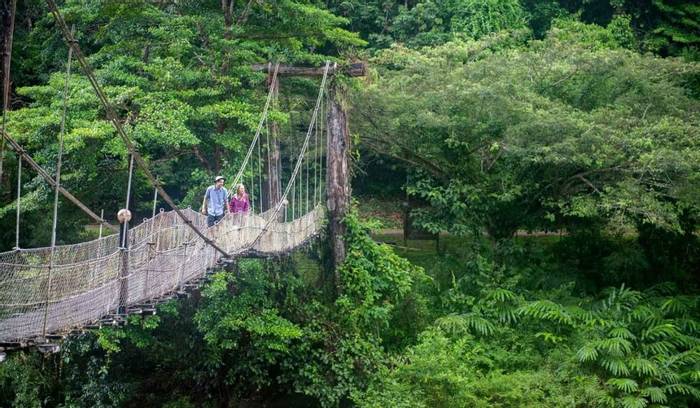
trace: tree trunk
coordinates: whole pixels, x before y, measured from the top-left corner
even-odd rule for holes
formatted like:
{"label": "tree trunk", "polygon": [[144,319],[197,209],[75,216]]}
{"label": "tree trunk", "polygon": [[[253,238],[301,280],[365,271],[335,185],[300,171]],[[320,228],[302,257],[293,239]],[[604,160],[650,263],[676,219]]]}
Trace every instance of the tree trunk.
{"label": "tree trunk", "polygon": [[342,221],[349,210],[351,193],[350,181],[349,155],[351,144],[347,122],[347,114],[340,103],[338,96],[338,90],[333,86],[329,88],[330,102],[328,113],[328,143],[326,184],[327,182],[327,206],[329,214],[329,226],[332,256],[332,265],[334,269],[336,288],[339,284],[339,277],[338,268],[345,259],[346,250],[343,238],[346,228]]}
{"label": "tree trunk", "polygon": [[[224,32],[223,37],[227,40],[232,40],[233,12],[234,0],[221,0],[221,4],[222,10],[224,17]],[[226,47],[224,52],[222,64],[221,69],[221,75],[225,75],[229,67],[229,62],[230,56],[229,47]]]}
{"label": "tree trunk", "polygon": [[13,37],[16,6],[16,0],[12,0],[12,3],[5,3],[5,8],[3,11],[3,58],[2,62],[3,108],[6,110],[10,109],[10,72],[12,48]]}
{"label": "tree trunk", "polygon": [[[16,9],[16,0],[12,0],[10,4],[5,2],[5,7],[2,11],[3,35],[2,41],[3,45],[2,70],[2,96],[3,102],[2,122],[2,130],[5,131],[5,111],[10,109],[10,89],[11,87],[10,74],[12,47]],[[0,151],[0,187],[2,187],[3,169],[5,150],[5,141],[2,137]]]}

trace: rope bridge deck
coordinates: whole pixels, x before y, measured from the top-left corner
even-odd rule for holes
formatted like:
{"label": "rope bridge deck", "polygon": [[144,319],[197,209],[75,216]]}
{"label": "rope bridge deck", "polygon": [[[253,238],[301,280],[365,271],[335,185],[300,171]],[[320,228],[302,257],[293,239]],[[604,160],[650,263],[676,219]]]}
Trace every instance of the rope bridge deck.
{"label": "rope bridge deck", "polygon": [[[51,260],[51,248],[26,249],[0,253],[0,343],[10,343],[83,326],[115,311],[120,306],[137,305],[176,290],[189,281],[204,276],[207,270],[214,267],[219,259],[219,253],[199,236],[174,211],[162,212],[130,230],[128,255],[120,248],[118,235],[113,235],[80,244],[56,246]],[[258,214],[230,214],[212,228],[206,228],[206,217],[190,209],[182,210],[187,219],[234,257],[251,252],[269,255],[284,254],[300,246],[317,235],[321,229],[325,214],[323,205],[318,205],[306,214],[290,222],[281,222],[269,219],[277,216],[274,211]]]}

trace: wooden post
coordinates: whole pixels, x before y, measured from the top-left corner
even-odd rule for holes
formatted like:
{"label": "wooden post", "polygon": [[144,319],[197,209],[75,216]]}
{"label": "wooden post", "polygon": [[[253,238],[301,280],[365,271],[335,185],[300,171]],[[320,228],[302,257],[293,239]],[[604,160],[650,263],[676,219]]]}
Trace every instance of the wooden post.
{"label": "wooden post", "polygon": [[[272,208],[279,202],[281,194],[279,169],[280,167],[279,124],[275,121],[271,121],[270,124],[269,150],[267,164],[267,179],[265,183],[263,195],[266,199],[263,205],[262,212]],[[277,77],[272,84],[272,105],[273,109],[277,109],[278,105],[279,81],[279,77]],[[268,81],[272,81],[272,74],[271,72]]]}
{"label": "wooden post", "polygon": [[[120,277],[119,294],[118,313],[125,313],[126,306],[128,298],[128,286],[129,264],[129,251],[127,247],[120,247],[120,255],[121,261],[120,272],[119,279]],[[128,234],[128,231],[124,224],[122,224],[122,231],[119,236],[123,236],[123,234]]]}
{"label": "wooden post", "polygon": [[128,287],[129,265],[129,242],[128,235],[129,229],[128,225],[131,218],[131,214],[129,210],[123,209],[117,213],[117,218],[120,223],[119,239],[120,241],[120,253],[121,261],[119,279],[120,277],[118,308],[117,314],[125,313],[128,299]]}
{"label": "wooden post", "polygon": [[344,260],[346,253],[343,239],[346,229],[342,221],[349,209],[351,192],[350,183],[349,155],[351,147],[351,142],[347,122],[347,115],[339,99],[339,90],[334,86],[330,86],[329,91],[328,128],[328,141],[326,182],[327,190],[327,205],[329,221],[329,229],[331,242],[332,262],[335,272],[336,286],[339,282],[338,268]]}
{"label": "wooden post", "polygon": [[187,260],[187,256],[188,242],[184,242],[183,245],[183,252],[182,259],[180,263],[180,268],[178,278],[178,290],[181,291],[183,290],[183,286],[185,282],[184,279],[184,273],[186,266]]}

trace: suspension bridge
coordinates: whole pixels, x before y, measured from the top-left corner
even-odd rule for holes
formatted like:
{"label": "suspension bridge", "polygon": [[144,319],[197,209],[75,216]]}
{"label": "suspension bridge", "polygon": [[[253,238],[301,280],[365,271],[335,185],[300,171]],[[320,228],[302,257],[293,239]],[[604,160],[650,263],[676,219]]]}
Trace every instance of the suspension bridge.
{"label": "suspension bridge", "polygon": [[[230,213],[214,226],[207,227],[206,216],[189,208],[180,209],[163,188],[122,127],[121,122],[53,0],[46,1],[69,48],[63,112],[59,136],[59,151],[55,177],[48,173],[6,132],[4,115],[7,105],[7,91],[3,112],[2,139],[18,156],[16,248],[0,254],[0,351],[34,344],[54,352],[58,346],[50,342],[73,331],[120,323],[130,313],[155,313],[154,304],[174,296],[186,296],[187,290],[200,285],[218,264],[247,256],[275,256],[287,253],[317,238],[327,223],[336,264],[343,256],[341,219],[348,206],[349,188],[347,181],[349,140],[344,112],[329,96],[328,79],[339,67],[328,62],[321,68],[280,67],[280,63],[255,66],[255,70],[268,72],[269,90],[255,134],[231,186],[250,176],[253,210],[246,213]],[[61,164],[71,62],[74,56],[89,80],[109,120],[126,146],[130,156],[129,177],[124,210],[120,211],[120,228],[115,228],[81,202],[61,185]],[[274,164],[276,146],[270,141],[268,113],[279,88],[278,75],[310,75],[322,78],[303,141],[290,159],[289,177],[283,190],[280,185],[278,162]],[[50,247],[26,249],[19,247],[21,221],[21,170],[23,161],[37,172],[54,189],[53,226]],[[101,225],[98,239],[71,245],[57,245],[58,195],[66,197]],[[135,169],[140,170],[154,187],[153,215],[137,225],[130,227],[131,181]],[[353,76],[364,75],[364,69],[354,65],[347,71]],[[155,212],[160,197],[172,210]],[[263,161],[269,170],[265,189],[262,182]],[[112,230],[112,235],[103,235],[103,225]],[[263,194],[268,198],[264,212]],[[256,212],[255,197],[260,201]],[[260,150],[267,152],[264,160]]]}

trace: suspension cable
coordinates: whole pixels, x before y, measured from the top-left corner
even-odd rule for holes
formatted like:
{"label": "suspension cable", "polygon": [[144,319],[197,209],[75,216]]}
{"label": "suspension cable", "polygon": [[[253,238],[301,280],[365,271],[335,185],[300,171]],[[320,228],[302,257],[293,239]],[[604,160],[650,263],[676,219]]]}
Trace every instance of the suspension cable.
{"label": "suspension cable", "polygon": [[[272,181],[270,177],[270,171],[269,171],[271,163],[271,156],[270,133],[270,129],[268,120],[266,117],[266,154],[267,156],[266,161],[268,170],[266,180],[267,178],[268,196],[268,204],[271,204],[272,194]],[[266,210],[271,209],[267,208]]]}
{"label": "suspension cable", "polygon": [[249,185],[249,194],[248,192],[249,202],[250,208],[253,214],[255,211],[255,204],[253,199],[251,203],[251,195],[254,191],[254,181],[255,177],[254,172],[254,160],[251,160],[250,163],[250,178],[251,182]]}
{"label": "suspension cable", "polygon": [[100,102],[105,110],[106,115],[115,128],[117,132],[134,158],[136,163],[140,167],[151,184],[158,189],[159,193],[165,202],[170,206],[189,228],[190,228],[206,243],[228,258],[229,254],[216,244],[216,242],[200,231],[175,203],[170,196],[161,186],[149,169],[145,161],[136,149],[133,143],[124,130],[113,106],[109,101],[103,91],[86,59],[85,59],[77,42],[71,34],[54,0],[46,0],[47,3],[61,31],[68,46],[73,48],[75,57],[81,66],[86,76],[90,82]]}
{"label": "suspension cable", "polygon": [[18,155],[18,166],[17,189],[17,193],[16,216],[16,234],[15,249],[18,250],[20,249],[19,245],[20,229],[20,216],[21,208],[20,210],[21,200],[21,184],[22,162],[22,157]]}
{"label": "suspension cable", "polygon": [[309,203],[309,153],[307,149],[304,156],[304,160],[306,165],[306,184],[305,205],[305,212],[303,213],[308,213]]}
{"label": "suspension cable", "polygon": [[[329,146],[330,142],[330,129],[328,123],[326,123],[324,128],[325,132],[325,136],[320,136],[326,138],[326,143],[321,142],[321,146],[325,146],[326,147],[324,151],[321,152],[326,154],[326,160],[321,159],[321,170],[322,174],[320,180],[322,180],[321,187],[321,200],[327,199],[326,195],[328,194],[328,185],[327,181],[328,177],[328,153],[330,150]],[[326,117],[327,119],[329,114],[328,112],[332,109],[331,104],[330,97],[326,95]]]}
{"label": "suspension cable", "polygon": [[[126,190],[125,209],[129,210],[130,201],[131,195],[132,179],[134,170],[134,155],[131,155],[129,163],[129,170],[127,188]],[[127,232],[129,228],[129,222],[128,217],[124,222],[124,232],[122,235],[122,240],[121,244],[122,248],[126,248]]]}
{"label": "suspension cable", "polygon": [[[319,128],[318,123],[314,131],[314,189],[314,193],[313,200],[315,205],[318,201],[317,200],[318,185],[317,181],[318,173],[318,154],[319,156],[318,147],[318,138]],[[322,111],[321,108],[321,117],[323,121]]]}
{"label": "suspension cable", "polygon": [[[103,225],[101,222],[99,225],[99,234],[98,238],[102,238],[103,232]],[[101,209],[100,217],[103,218],[104,214],[104,209]]]}
{"label": "suspension cable", "polygon": [[[324,141],[323,137],[327,128],[327,105],[328,96],[326,95],[322,101],[321,110],[321,128],[319,133],[321,138],[320,143],[320,148],[318,160],[319,162],[319,181],[319,192],[318,203],[320,204],[323,199],[323,192],[325,183],[325,179],[323,176],[323,165]],[[325,151],[327,155],[327,146]]]}
{"label": "suspension cable", "polygon": [[150,220],[149,236],[152,243],[153,239],[153,232],[155,221],[156,210],[157,204],[158,194],[158,190],[154,189],[153,203],[152,208],[152,216]]}
{"label": "suspension cable", "polygon": [[158,196],[158,190],[156,189],[154,189],[154,194],[152,210],[152,217],[150,218],[154,218],[156,213],[157,202]]}
{"label": "suspension cable", "polygon": [[[275,194],[281,201],[281,180],[283,167],[282,166],[282,161],[281,152],[278,152],[278,156],[277,165],[276,163],[278,179],[274,181],[275,185]],[[277,204],[276,202],[275,205]]]}
{"label": "suspension cable", "polygon": [[258,141],[258,187],[259,209],[261,214],[263,211],[263,203],[262,198],[263,200],[262,175],[262,166],[261,145],[261,141]]}
{"label": "suspension cable", "polygon": [[301,166],[301,160],[303,157],[303,152],[305,152],[308,147],[312,131],[312,127],[317,119],[320,102],[323,96],[326,82],[330,65],[330,62],[327,61],[324,69],[324,73],[316,102],[315,108],[312,115],[311,122],[306,135],[302,149],[284,193],[281,200],[276,206],[274,211],[268,219],[264,227],[260,231],[254,241],[250,244],[249,248],[253,248],[258,243],[262,236],[268,229],[271,224],[276,218],[277,214],[281,208],[292,187],[292,184],[296,177]]}

